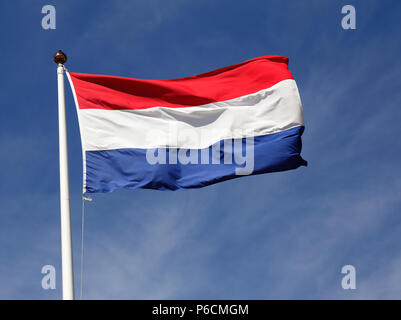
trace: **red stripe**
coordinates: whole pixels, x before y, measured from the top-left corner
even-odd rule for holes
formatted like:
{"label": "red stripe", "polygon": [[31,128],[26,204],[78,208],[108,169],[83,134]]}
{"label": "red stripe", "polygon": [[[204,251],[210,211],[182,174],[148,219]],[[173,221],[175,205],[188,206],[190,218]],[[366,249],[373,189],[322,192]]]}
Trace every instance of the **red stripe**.
{"label": "red stripe", "polygon": [[105,109],[112,110],[135,109],[143,109],[158,106],[175,108],[195,106],[232,99],[259,91],[270,87],[285,79],[293,79],[288,67],[288,58],[277,56],[263,56],[234,65],[191,77],[167,80],[146,80],[111,76],[70,73],[71,79],[74,85],[80,109]]}

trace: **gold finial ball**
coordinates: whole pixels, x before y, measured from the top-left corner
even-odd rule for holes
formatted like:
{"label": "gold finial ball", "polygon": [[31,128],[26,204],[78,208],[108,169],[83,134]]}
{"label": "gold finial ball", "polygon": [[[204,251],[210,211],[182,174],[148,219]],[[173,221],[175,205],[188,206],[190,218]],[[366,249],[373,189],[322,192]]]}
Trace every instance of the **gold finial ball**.
{"label": "gold finial ball", "polygon": [[56,64],[63,64],[67,61],[67,57],[65,53],[60,50],[58,50],[54,56],[53,59]]}

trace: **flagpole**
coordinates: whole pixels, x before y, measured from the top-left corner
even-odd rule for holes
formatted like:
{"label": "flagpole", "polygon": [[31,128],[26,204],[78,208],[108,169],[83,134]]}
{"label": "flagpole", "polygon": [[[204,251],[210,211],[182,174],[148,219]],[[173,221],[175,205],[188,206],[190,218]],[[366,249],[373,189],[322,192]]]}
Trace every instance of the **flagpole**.
{"label": "flagpole", "polygon": [[65,93],[64,84],[64,64],[67,60],[66,56],[60,49],[54,56],[54,62],[58,65],[57,69],[58,85],[58,110],[59,132],[59,158],[60,180],[60,205],[61,227],[61,244],[62,266],[62,296],[63,300],[74,300],[74,286],[73,261],[71,231],[70,206],[69,181],[68,166],[67,132],[66,127]]}

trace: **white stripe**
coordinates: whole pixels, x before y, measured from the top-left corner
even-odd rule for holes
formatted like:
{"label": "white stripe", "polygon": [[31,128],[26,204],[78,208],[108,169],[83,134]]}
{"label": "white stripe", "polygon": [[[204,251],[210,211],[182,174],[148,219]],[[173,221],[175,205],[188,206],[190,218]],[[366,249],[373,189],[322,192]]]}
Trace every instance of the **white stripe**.
{"label": "white stripe", "polygon": [[294,80],[284,80],[269,88],[256,93],[225,101],[199,106],[179,108],[156,107],[147,109],[131,110],[79,109],[79,118],[83,147],[85,151],[102,150],[108,150],[124,148],[150,148],[165,147],[195,149],[206,148],[223,139],[232,139],[263,135],[275,133],[295,127],[303,125],[302,108],[297,86]]}

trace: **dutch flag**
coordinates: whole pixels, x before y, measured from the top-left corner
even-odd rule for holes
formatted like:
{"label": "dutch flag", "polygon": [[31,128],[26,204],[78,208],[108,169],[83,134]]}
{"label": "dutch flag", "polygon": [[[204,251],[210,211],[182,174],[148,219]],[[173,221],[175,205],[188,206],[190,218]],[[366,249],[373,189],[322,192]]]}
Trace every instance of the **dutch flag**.
{"label": "dutch flag", "polygon": [[263,56],[234,65],[191,77],[167,80],[148,80],[77,73],[67,73],[72,88],[77,110],[83,151],[84,193],[109,192],[119,188],[142,188],[168,190],[198,188],[241,176],[288,170],[307,164],[301,157],[301,138],[304,128],[301,101],[296,83],[288,68],[288,59],[280,56]]}

